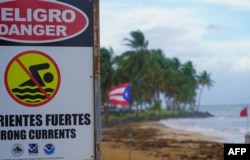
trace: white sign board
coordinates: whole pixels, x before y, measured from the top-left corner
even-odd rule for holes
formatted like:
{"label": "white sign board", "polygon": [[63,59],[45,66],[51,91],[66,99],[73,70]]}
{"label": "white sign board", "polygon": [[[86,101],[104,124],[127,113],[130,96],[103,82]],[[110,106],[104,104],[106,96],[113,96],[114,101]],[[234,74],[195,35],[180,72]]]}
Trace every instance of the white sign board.
{"label": "white sign board", "polygon": [[95,155],[95,133],[94,102],[93,47],[94,36],[93,25],[93,1],[85,0],[63,0],[59,1],[53,0],[0,0],[0,73],[2,78],[0,84],[0,160],[37,159],[56,159],[73,160],[94,159]]}

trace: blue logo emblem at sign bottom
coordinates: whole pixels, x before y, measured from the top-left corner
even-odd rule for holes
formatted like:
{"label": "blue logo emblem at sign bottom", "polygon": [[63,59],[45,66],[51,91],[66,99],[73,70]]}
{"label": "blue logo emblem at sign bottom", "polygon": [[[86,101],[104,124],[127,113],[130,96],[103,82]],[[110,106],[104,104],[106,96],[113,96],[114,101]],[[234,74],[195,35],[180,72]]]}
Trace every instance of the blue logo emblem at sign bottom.
{"label": "blue logo emblem at sign bottom", "polygon": [[36,143],[31,143],[33,144],[29,144],[29,150],[28,148],[29,154],[34,155],[38,154],[38,144]]}
{"label": "blue logo emblem at sign bottom", "polygon": [[24,151],[23,146],[20,144],[14,144],[12,147],[11,151],[12,155],[17,156],[17,157],[22,155]]}
{"label": "blue logo emblem at sign bottom", "polygon": [[44,147],[44,150],[45,154],[50,155],[52,155],[53,154],[55,150],[55,146],[53,144],[49,143],[50,144],[46,144]]}

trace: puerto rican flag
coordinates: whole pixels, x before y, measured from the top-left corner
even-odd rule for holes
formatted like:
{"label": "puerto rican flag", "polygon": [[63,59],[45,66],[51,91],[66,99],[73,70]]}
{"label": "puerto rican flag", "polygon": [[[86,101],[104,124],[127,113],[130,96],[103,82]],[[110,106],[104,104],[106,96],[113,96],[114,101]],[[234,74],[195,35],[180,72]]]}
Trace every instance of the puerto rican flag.
{"label": "puerto rican flag", "polygon": [[109,100],[109,104],[114,104],[126,106],[129,106],[130,102],[130,95],[131,87],[130,83],[123,83],[125,84],[120,84],[122,85],[112,87],[108,92]]}

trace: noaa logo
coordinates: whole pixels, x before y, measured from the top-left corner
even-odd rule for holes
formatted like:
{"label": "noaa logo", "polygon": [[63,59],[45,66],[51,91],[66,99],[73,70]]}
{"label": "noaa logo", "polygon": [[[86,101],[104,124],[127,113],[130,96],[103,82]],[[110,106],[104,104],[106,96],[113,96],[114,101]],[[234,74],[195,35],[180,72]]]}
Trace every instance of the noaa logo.
{"label": "noaa logo", "polygon": [[23,146],[20,144],[14,144],[11,149],[11,151],[12,155],[17,156],[15,157],[21,156],[24,152]]}
{"label": "noaa logo", "polygon": [[53,154],[55,150],[55,146],[53,144],[49,143],[50,144],[47,144],[44,146],[44,150],[45,154],[49,155]]}

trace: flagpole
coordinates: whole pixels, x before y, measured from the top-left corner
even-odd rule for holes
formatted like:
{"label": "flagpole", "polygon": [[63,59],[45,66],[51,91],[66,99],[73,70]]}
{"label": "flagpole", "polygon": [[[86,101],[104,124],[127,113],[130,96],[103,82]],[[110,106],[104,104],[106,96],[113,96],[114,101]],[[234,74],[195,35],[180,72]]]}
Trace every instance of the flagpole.
{"label": "flagpole", "polygon": [[247,134],[249,134],[249,120],[248,107],[247,108]]}
{"label": "flagpole", "polygon": [[250,144],[250,138],[249,125],[249,118],[248,109],[248,105],[246,109],[247,109],[247,132],[245,136],[245,142],[246,144]]}
{"label": "flagpole", "polygon": [[[129,136],[128,134],[129,140],[129,144],[128,148],[129,146],[128,151],[128,159],[131,160],[131,140],[132,134],[131,136],[132,132],[131,129],[132,131],[131,124],[131,116],[129,116],[129,123],[128,121],[129,125]],[[129,102],[129,107],[131,110],[131,105]],[[129,114],[130,114],[130,113],[129,112]]]}
{"label": "flagpole", "polygon": [[129,155],[128,156],[129,160],[131,160],[131,121],[129,117],[129,136],[128,134],[129,138],[129,143],[128,148],[129,154],[128,152]]}

